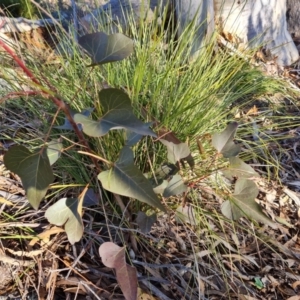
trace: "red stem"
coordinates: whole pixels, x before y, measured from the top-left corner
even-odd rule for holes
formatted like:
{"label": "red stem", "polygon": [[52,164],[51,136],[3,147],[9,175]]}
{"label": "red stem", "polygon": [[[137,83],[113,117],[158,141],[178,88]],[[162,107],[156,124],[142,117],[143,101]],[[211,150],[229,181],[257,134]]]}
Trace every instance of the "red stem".
{"label": "red stem", "polygon": [[[45,91],[41,91],[41,93],[48,95],[48,96],[57,107],[63,111],[66,117],[72,126],[76,134],[79,139],[79,142],[86,148],[88,152],[92,153],[92,151],[89,146],[83,134],[79,129],[73,118],[69,109],[65,102],[58,97],[53,96],[49,92]],[[15,52],[0,39],[0,45],[13,59],[21,68],[26,75],[36,84],[42,87],[42,85],[40,82],[34,75],[26,66],[22,60],[15,54]],[[101,169],[96,158],[92,157],[91,158],[92,160],[97,170],[97,171],[101,171]],[[50,90],[51,90],[52,86],[49,86]]]}
{"label": "red stem", "polygon": [[8,94],[0,99],[0,104],[7,100],[8,99],[10,99],[22,96],[39,95],[43,94],[45,92],[39,91],[20,91],[18,92],[12,92]]}
{"label": "red stem", "polygon": [[39,81],[35,78],[34,74],[26,67],[24,63],[15,53],[12,49],[8,46],[0,39],[0,46],[3,47],[6,52],[10,54],[10,55],[14,60],[22,69],[27,76],[35,83],[39,85],[41,85]]}

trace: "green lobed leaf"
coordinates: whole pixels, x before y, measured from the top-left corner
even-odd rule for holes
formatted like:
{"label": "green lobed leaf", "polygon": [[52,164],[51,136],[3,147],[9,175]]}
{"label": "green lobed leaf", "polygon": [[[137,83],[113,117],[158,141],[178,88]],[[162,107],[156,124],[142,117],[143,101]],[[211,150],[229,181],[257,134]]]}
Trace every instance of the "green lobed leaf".
{"label": "green lobed leaf", "polygon": [[158,194],[163,194],[165,190],[168,186],[169,182],[172,178],[178,171],[178,169],[176,165],[169,163],[164,163],[155,171],[155,175],[151,174],[149,178],[148,174],[144,174],[144,176],[148,179],[152,186],[155,193]]}
{"label": "green lobed leaf", "polygon": [[261,279],[260,277],[254,277],[255,286],[259,289],[260,289],[264,288],[264,284]]}
{"label": "green lobed leaf", "polygon": [[126,130],[126,136],[125,145],[131,147],[138,143],[143,137],[143,135],[138,134],[134,132],[132,132],[128,130]]}
{"label": "green lobed leaf", "polygon": [[235,177],[240,178],[245,178],[260,177],[258,173],[249,165],[247,164],[239,158],[237,157],[229,157],[229,164],[230,162],[229,168],[222,171],[227,178],[231,180]]}
{"label": "green lobed leaf", "polygon": [[241,150],[241,146],[237,145],[233,142],[236,131],[238,127],[238,122],[234,122],[229,124],[223,132],[213,134],[212,139],[212,144],[219,153],[222,153],[225,158],[234,157],[232,156],[237,156],[238,154]]}
{"label": "green lobed leaf", "polygon": [[44,216],[48,219],[49,223],[59,226],[64,226],[64,230],[65,230],[68,237],[69,243],[73,244],[81,239],[84,229],[81,216],[82,212],[82,199],[74,198],[62,198],[54,204],[47,209]]}
{"label": "green lobed leaf", "polygon": [[178,175],[174,175],[170,181],[169,181],[167,186],[163,193],[163,197],[169,198],[168,197],[181,194],[187,191],[187,187],[184,183],[181,176],[177,174]]}
{"label": "green lobed leaf", "polygon": [[133,47],[134,43],[131,39],[121,33],[117,33],[109,35],[103,32],[97,32],[95,33],[87,34],[81,37],[79,37],[78,41],[79,45],[83,47],[88,53],[92,60],[92,65],[104,64],[106,63],[119,61],[124,59],[128,57],[133,51]]}
{"label": "green lobed leaf", "polygon": [[241,217],[245,216],[268,225],[273,228],[277,228],[277,224],[275,223],[264,214],[261,207],[255,200],[259,192],[257,187],[255,183],[248,179],[238,179],[235,186],[235,191],[233,195],[233,200],[228,200],[223,203],[221,207],[222,212],[227,218],[235,220],[239,219]]}
{"label": "green lobed leaf", "polygon": [[172,142],[162,139],[160,139],[160,142],[166,146],[168,151],[168,161],[174,164],[182,159],[183,159],[187,158],[190,154],[190,150],[187,144],[186,143],[182,143],[176,144]]}
{"label": "green lobed leaf", "polygon": [[235,199],[230,199],[232,200],[227,200],[221,204],[221,211],[223,215],[229,219],[233,220],[237,220],[244,216],[245,216],[245,214],[234,200]]}
{"label": "green lobed leaf", "polygon": [[125,146],[121,151],[120,156],[118,160],[110,170],[101,172],[98,176],[98,179],[102,182],[103,188],[111,192],[136,199],[140,201],[148,204],[165,211],[164,207],[154,192],[150,182],[146,179],[140,170],[134,165],[133,152],[129,147]]}
{"label": "green lobed leaf", "polygon": [[48,155],[50,165],[53,165],[58,159],[61,155],[61,152],[63,148],[63,144],[61,142],[53,140],[54,141],[50,141],[47,146],[47,157]]}
{"label": "green lobed leaf", "polygon": [[154,184],[153,180],[150,180],[151,183],[153,187],[154,192],[157,194],[163,194],[164,190],[166,189],[168,185],[168,181],[167,180],[159,181],[157,186],[157,184],[154,185]]}
{"label": "green lobed leaf", "polygon": [[[55,126],[54,128],[64,130],[74,130],[71,124],[67,118],[65,116],[64,124],[59,126]],[[94,109],[92,108],[88,108],[84,110],[79,113],[87,117],[90,116]],[[71,111],[71,115],[73,119],[75,117],[73,116],[79,112],[73,111]],[[82,128],[79,124],[78,128],[81,132],[82,130]]]}
{"label": "green lobed leaf", "polygon": [[27,196],[28,200],[34,209],[38,209],[39,204],[46,194],[47,191],[50,184],[53,182],[54,178],[47,153],[46,148],[39,149],[32,153],[25,147],[21,145],[17,145],[10,148],[4,156],[4,163],[6,168],[17,174],[21,179],[23,186]]}
{"label": "green lobed leaf", "polygon": [[244,200],[245,202],[253,200],[258,196],[259,191],[256,184],[252,180],[246,179],[243,178],[236,181],[235,188],[233,196],[234,197],[239,200],[242,201]]}
{"label": "green lobed leaf", "polygon": [[88,188],[84,196],[83,202],[83,206],[85,207],[96,206],[94,205],[99,205],[100,197],[92,188]]}
{"label": "green lobed leaf", "polygon": [[155,193],[160,193],[162,194],[165,189],[168,185],[168,180],[170,180],[174,174],[175,175],[178,171],[178,169],[176,165],[169,163],[164,163],[156,170],[154,175],[152,174],[144,174],[145,177],[149,180],[151,184],[154,189]]}
{"label": "green lobed leaf", "polygon": [[174,164],[170,163],[164,163],[159,167],[161,168],[157,169],[155,173],[157,178],[167,179],[174,175],[179,171],[178,167]]}
{"label": "green lobed leaf", "polygon": [[80,123],[83,127],[83,131],[88,135],[94,137],[98,137],[102,136],[106,134],[111,130],[118,129],[126,129],[137,134],[142,135],[148,135],[156,137],[156,135],[149,127],[153,123],[144,123],[137,118],[134,114],[132,108],[130,99],[127,94],[118,89],[110,88],[101,90],[99,94],[100,99],[103,109],[103,116],[99,121],[95,121],[81,114],[75,114],[74,119],[76,123]]}

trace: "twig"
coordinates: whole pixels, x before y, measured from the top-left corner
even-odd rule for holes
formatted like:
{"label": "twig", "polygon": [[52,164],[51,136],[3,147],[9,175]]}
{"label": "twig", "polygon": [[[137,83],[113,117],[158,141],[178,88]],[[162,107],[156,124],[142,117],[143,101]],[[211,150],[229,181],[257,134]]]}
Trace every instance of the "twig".
{"label": "twig", "polygon": [[35,262],[33,261],[27,261],[19,259],[12,258],[8,256],[0,254],[0,261],[3,263],[7,263],[11,265],[22,267],[23,266],[27,267],[30,266],[34,266]]}
{"label": "twig", "polygon": [[[78,127],[73,118],[70,110],[63,100],[58,96],[58,97],[51,91],[51,87],[50,86],[50,90],[45,89],[41,83],[34,75],[26,66],[22,60],[6,45],[4,41],[0,40],[0,47],[4,48],[4,49],[14,60],[21,68],[26,75],[31,79],[33,83],[37,85],[44,93],[48,94],[52,102],[56,105],[58,109],[61,109],[64,113],[67,119],[70,123],[76,134],[80,142],[88,151],[88,152],[92,153],[92,151],[87,142],[82,132]],[[101,170],[101,169],[98,163],[98,162],[99,161],[92,157],[93,164],[94,164],[98,172],[102,171]]]}
{"label": "twig", "polygon": [[26,67],[24,63],[14,52],[9,46],[7,46],[5,42],[0,39],[0,45],[14,60],[21,68],[23,71],[35,84],[40,85],[40,83],[35,77],[31,71]]}
{"label": "twig", "polygon": [[41,91],[23,91],[19,92],[12,92],[8,94],[0,99],[0,104],[7,100],[7,99],[11,99],[16,98],[23,96],[42,95],[45,93]]}
{"label": "twig", "polygon": [[0,227],[26,227],[35,228],[40,226],[42,224],[36,223],[29,223],[25,224],[27,223],[17,222],[11,222],[7,223],[0,223]]}

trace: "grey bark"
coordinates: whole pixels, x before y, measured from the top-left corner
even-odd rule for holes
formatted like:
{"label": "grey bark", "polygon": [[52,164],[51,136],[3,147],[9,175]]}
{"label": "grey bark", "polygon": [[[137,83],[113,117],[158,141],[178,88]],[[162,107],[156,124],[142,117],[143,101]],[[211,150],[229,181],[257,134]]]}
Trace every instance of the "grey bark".
{"label": "grey bark", "polygon": [[[141,20],[144,22],[152,22],[157,15],[162,16],[164,9],[171,9],[176,15],[178,26],[178,32],[180,36],[192,24],[197,27],[197,32],[192,43],[192,56],[196,56],[201,54],[201,48],[205,43],[205,39],[211,35],[214,29],[215,22],[220,26],[225,33],[229,33],[237,39],[239,48],[256,47],[262,45],[271,50],[272,54],[276,57],[278,65],[289,65],[299,59],[298,51],[287,29],[286,12],[289,20],[289,27],[297,36],[300,32],[299,17],[300,0],[288,0],[288,12],[287,9],[287,0],[111,0],[85,16],[80,20],[82,27],[88,30],[92,27],[96,28],[99,23],[105,26],[108,33],[118,31],[120,26],[127,29],[129,21],[128,16],[132,15],[134,20],[138,25]],[[9,27],[19,28],[21,24],[26,27],[31,26],[36,26],[44,21],[16,20],[6,23],[0,29],[0,33],[6,30],[7,24],[11,23]]]}
{"label": "grey bark", "polygon": [[81,22],[84,27],[90,27],[97,28],[100,21],[101,24],[106,26],[108,31],[113,32],[118,31],[118,26],[121,26],[125,30],[131,20],[129,19],[132,18],[138,25],[142,18],[145,23],[153,21],[155,16],[155,11],[158,10],[158,16],[162,15],[164,9],[168,7],[171,0],[110,0],[109,2],[94,10],[92,12],[81,19]]}
{"label": "grey bark", "polygon": [[[128,15],[133,11],[134,20],[138,25],[141,18],[146,22],[152,22],[155,16],[155,10],[158,10],[158,16],[162,16],[165,9],[172,10],[172,14],[175,11],[178,35],[181,35],[190,24],[198,28],[191,46],[191,56],[198,56],[201,48],[205,42],[205,38],[210,36],[214,30],[214,23],[213,18],[214,14],[213,9],[213,0],[110,0],[108,3],[95,10],[90,14],[81,19],[81,23],[85,29],[89,29],[89,27],[96,27],[100,19],[102,24],[106,24],[108,31],[113,32],[118,31],[118,24],[124,29],[128,24]],[[108,17],[108,15],[113,17]]]}
{"label": "grey bark", "polygon": [[[131,9],[134,13],[134,17],[137,22],[141,17],[146,21],[151,21],[154,15],[154,11],[157,6],[161,12],[168,5],[172,4],[175,9],[178,25],[178,33],[182,34],[187,27],[192,23],[198,27],[197,32],[192,45],[192,55],[196,56],[200,54],[200,50],[204,43],[206,37],[209,37],[214,27],[213,14],[216,22],[221,26],[223,31],[229,33],[237,38],[240,48],[264,46],[269,49],[276,59],[279,65],[289,65],[296,61],[299,57],[298,51],[287,29],[286,14],[286,0],[169,0],[128,0],[110,0],[107,4],[96,10],[91,14],[83,18],[83,24],[95,24],[101,19],[108,24],[113,24],[117,21],[124,27],[128,22],[126,16]],[[111,10],[114,19],[108,20],[107,14]],[[113,29],[117,30],[117,26]]]}
{"label": "grey bark", "polygon": [[298,51],[287,29],[286,14],[286,0],[215,0],[216,21],[220,23],[224,32],[228,32],[235,35],[240,41],[240,45],[246,47],[256,47],[263,45],[268,49],[270,49],[272,54],[277,58],[277,63],[280,65],[289,65],[297,60],[299,57]]}
{"label": "grey bark", "polygon": [[196,32],[194,38],[192,47],[191,52],[192,57],[195,57],[200,54],[201,49],[205,44],[207,38],[210,38],[214,30],[214,8],[212,0],[177,0],[174,5],[178,24],[178,34],[182,35],[188,26],[191,24],[195,26]]}
{"label": "grey bark", "polygon": [[300,38],[300,1],[298,0],[287,0],[287,11],[286,15],[288,27],[288,30],[293,37]]}

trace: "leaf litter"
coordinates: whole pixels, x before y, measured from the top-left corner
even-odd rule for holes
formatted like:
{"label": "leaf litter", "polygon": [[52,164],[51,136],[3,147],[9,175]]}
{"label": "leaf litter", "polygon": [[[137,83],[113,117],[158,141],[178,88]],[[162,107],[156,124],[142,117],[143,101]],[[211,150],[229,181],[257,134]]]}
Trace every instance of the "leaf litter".
{"label": "leaf litter", "polygon": [[[136,228],[139,239],[139,253],[130,254],[132,251],[130,242],[126,242],[126,262],[136,269],[138,283],[144,295],[158,299],[175,299],[182,297],[193,299],[217,299],[227,294],[226,283],[231,277],[231,289],[246,299],[267,299],[276,289],[277,299],[292,299],[298,295],[300,277],[299,272],[300,246],[297,230],[299,223],[299,195],[296,188],[282,187],[273,181],[266,181],[256,176],[255,180],[258,190],[257,202],[262,205],[264,212],[280,225],[278,229],[264,226],[254,234],[255,226],[245,217],[234,223],[225,219],[221,223],[214,211],[219,211],[222,197],[202,183],[192,189],[198,193],[201,200],[201,219],[192,222],[181,218],[180,223],[175,214],[169,216],[163,213],[157,214],[157,220],[147,234]],[[17,229],[14,225],[1,228],[1,248],[3,260],[1,266],[8,266],[18,272],[27,266],[41,273],[46,283],[41,290],[63,295],[68,292],[74,295],[78,292],[85,297],[89,295],[93,298],[95,293],[105,300],[113,295],[114,299],[122,299],[122,288],[118,289],[118,281],[114,273],[101,264],[101,260],[97,253],[97,245],[110,240],[110,235],[115,242],[127,240],[128,230],[126,225],[121,223],[122,216],[115,215],[119,222],[110,223],[110,234],[102,229],[106,222],[105,214],[97,211],[97,221],[91,222],[85,214],[82,222],[93,229],[86,229],[82,244],[76,244],[70,252],[65,234],[51,226],[45,230],[41,227],[33,228],[35,234],[21,229],[24,236],[35,238],[36,233],[41,238],[32,243],[34,249],[23,247],[16,240],[4,238],[17,233]],[[11,205],[3,201],[3,209],[9,214],[17,212],[22,220],[25,229],[38,215],[43,216],[42,208],[35,213],[35,218],[29,209],[26,213],[18,213],[26,200],[24,197],[14,198],[7,192],[4,197]],[[188,217],[194,216],[194,210],[200,210],[193,203],[189,203]],[[12,179],[9,175],[1,174],[0,180]],[[31,259],[30,255],[34,255],[34,251],[38,251],[35,257],[39,263]],[[28,282],[25,286],[30,292],[33,288]],[[87,214],[92,213],[92,208],[85,208]],[[12,263],[24,260],[26,265]],[[0,293],[7,293],[7,286]],[[48,273],[50,269],[60,271]],[[39,257],[43,253],[44,257],[42,261]],[[181,213],[185,211],[186,206],[181,209]],[[100,285],[96,282],[102,277]],[[17,187],[21,182],[15,181]],[[175,197],[172,201],[176,203]]]}

